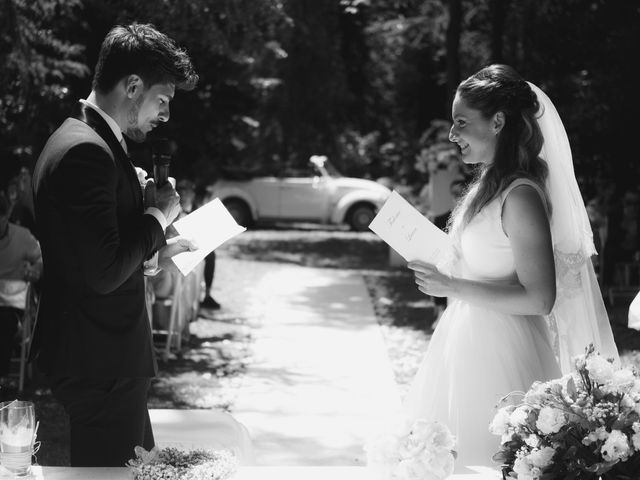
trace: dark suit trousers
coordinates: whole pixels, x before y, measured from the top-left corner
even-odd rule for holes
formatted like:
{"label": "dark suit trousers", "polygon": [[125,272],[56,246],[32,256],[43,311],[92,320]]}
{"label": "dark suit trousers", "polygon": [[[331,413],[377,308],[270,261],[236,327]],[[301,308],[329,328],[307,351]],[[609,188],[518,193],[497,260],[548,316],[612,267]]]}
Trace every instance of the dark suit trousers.
{"label": "dark suit trousers", "polygon": [[52,390],[55,397],[64,407],[70,419],[70,458],[72,466],[95,467],[123,467],[130,458],[135,458],[134,447],[139,445],[149,450],[155,445],[147,405],[147,397],[151,379],[145,378],[94,379],[64,377],[52,379]]}

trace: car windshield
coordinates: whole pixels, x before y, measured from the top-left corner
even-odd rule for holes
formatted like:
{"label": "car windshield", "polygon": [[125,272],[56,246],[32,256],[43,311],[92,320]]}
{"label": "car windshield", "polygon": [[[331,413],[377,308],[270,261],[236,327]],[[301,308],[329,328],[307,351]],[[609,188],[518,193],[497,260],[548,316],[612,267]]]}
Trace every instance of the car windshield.
{"label": "car windshield", "polygon": [[334,165],[328,160],[327,159],[324,163],[324,167],[327,171],[331,177],[341,177],[342,175]]}

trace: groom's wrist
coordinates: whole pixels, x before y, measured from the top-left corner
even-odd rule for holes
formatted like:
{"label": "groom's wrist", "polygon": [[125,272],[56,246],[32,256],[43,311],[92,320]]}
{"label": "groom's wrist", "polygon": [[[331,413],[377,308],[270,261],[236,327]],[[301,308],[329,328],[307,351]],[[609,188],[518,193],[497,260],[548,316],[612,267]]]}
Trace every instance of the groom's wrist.
{"label": "groom's wrist", "polygon": [[155,207],[150,207],[146,208],[145,213],[146,214],[152,215],[159,222],[161,227],[163,231],[167,231],[166,230],[168,224],[167,220],[165,216],[160,209],[159,209]]}

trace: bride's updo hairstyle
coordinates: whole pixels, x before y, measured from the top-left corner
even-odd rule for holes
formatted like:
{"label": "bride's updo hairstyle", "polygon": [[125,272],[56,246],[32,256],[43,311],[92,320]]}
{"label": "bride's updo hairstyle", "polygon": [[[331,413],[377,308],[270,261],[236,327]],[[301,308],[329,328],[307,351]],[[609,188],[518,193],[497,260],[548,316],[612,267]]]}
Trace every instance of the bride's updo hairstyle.
{"label": "bride's updo hairstyle", "polygon": [[[498,112],[503,112],[505,119],[504,126],[498,134],[495,155],[492,163],[482,165],[474,182],[452,216],[451,228],[466,224],[488,203],[500,195],[512,181],[518,178],[528,178],[540,186],[545,193],[545,183],[548,173],[548,168],[544,160],[539,157],[543,142],[543,137],[536,119],[539,108],[539,103],[536,95],[526,81],[512,68],[506,65],[495,64],[484,68],[460,83],[456,92],[469,107],[479,111],[485,119],[489,119]],[[544,199],[550,213],[548,198]]]}

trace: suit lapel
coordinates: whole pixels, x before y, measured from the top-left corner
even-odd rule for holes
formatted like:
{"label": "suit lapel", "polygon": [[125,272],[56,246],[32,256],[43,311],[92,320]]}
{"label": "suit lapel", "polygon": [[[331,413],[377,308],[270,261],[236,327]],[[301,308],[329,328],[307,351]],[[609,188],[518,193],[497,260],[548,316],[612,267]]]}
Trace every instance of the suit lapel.
{"label": "suit lapel", "polygon": [[85,123],[95,131],[108,145],[114,157],[116,164],[122,168],[131,187],[133,196],[136,200],[136,208],[142,208],[143,204],[142,193],[135,169],[128,156],[119,142],[111,128],[97,111],[81,102],[78,102],[78,109],[74,116],[77,119]]}

